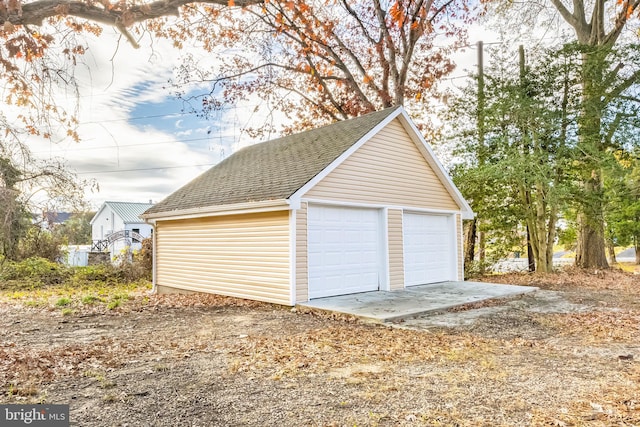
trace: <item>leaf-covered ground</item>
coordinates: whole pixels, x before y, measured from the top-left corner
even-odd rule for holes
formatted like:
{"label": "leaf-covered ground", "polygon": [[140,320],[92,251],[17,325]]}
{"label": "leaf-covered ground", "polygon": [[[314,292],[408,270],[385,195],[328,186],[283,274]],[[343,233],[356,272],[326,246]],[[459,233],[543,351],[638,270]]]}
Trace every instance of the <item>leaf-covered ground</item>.
{"label": "leaf-covered ground", "polygon": [[640,276],[622,273],[569,271],[547,276],[511,275],[489,277],[484,280],[537,286],[542,290],[519,298],[466,306],[447,312],[392,325],[371,325],[346,317],[302,312],[278,306],[213,296],[149,296],[131,289],[121,305],[87,304],[73,298],[64,313],[53,295],[49,305],[27,305],[28,297],[0,296],[0,402],[69,403],[74,425],[179,426],[249,425],[310,426],[422,425],[435,426],[635,426],[640,425]]}

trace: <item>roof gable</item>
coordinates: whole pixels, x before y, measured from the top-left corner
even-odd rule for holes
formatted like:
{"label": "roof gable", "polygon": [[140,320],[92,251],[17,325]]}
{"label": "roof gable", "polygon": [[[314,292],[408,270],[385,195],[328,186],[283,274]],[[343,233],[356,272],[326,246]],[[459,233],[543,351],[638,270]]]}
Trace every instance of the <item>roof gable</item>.
{"label": "roof gable", "polygon": [[419,147],[410,137],[398,117],[387,124],[310,189],[302,197],[306,200],[324,200],[365,204],[448,211],[457,211],[461,208],[454,199]]}
{"label": "roof gable", "polygon": [[395,107],[292,135],[261,143],[241,149],[178,190],[145,212],[145,215],[222,205],[283,199],[287,199],[340,157],[401,107]]}
{"label": "roof gable", "polygon": [[443,166],[437,158],[433,150],[424,138],[406,112],[403,107],[397,107],[385,118],[378,123],[368,134],[353,145],[338,158],[290,197],[297,202],[322,180],[338,167],[357,150],[363,146],[372,136],[377,134],[393,120],[397,118],[407,133],[408,137],[411,139],[453,200],[460,209],[463,219],[472,219],[475,215],[470,206],[454,184],[451,178]]}
{"label": "roof gable", "polygon": [[95,221],[104,209],[108,206],[125,224],[134,223],[141,223],[145,222],[140,217],[145,211],[154,206],[152,203],[120,202],[105,201],[101,207],[91,220],[91,225]]}

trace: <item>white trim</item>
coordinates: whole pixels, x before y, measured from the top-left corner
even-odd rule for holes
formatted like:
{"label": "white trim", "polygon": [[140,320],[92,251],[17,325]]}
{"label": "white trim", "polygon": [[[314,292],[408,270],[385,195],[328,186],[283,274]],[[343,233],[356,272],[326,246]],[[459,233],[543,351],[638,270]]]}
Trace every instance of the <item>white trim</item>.
{"label": "white trim", "polygon": [[152,291],[153,295],[157,293],[157,238],[156,225],[154,220],[152,226]]}
{"label": "white trim", "polygon": [[386,118],[379,123],[371,130],[336,159],[310,180],[303,186],[290,196],[290,200],[299,200],[313,187],[341,164],[359,148],[363,145],[370,139],[378,133],[389,123],[405,110],[401,107],[398,107],[395,111],[391,112]]}
{"label": "white trim", "polygon": [[462,258],[462,266],[463,270],[461,275],[460,272],[460,256],[462,255],[461,251],[464,238],[463,228],[461,220],[459,228],[457,219],[458,215],[454,215],[455,242],[455,250],[456,280],[460,280],[460,276],[464,281],[464,258]]}
{"label": "white trim", "polygon": [[174,211],[148,214],[141,216],[146,220],[154,219],[159,220],[167,220],[188,219],[215,216],[267,212],[292,209],[292,206],[298,206],[300,203],[292,203],[286,199],[278,199],[276,200],[271,200],[222,205],[211,206]]}
{"label": "white trim", "polygon": [[297,223],[297,210],[291,209],[289,215],[290,253],[289,261],[290,265],[290,280],[289,278],[290,286],[290,302],[292,306],[296,306],[296,273],[297,251],[296,243]]}
{"label": "white trim", "polygon": [[451,214],[462,214],[462,212],[458,210],[437,209],[412,207],[406,206],[380,204],[364,203],[317,199],[310,199],[304,198],[300,201],[314,204],[360,208],[375,209],[382,209],[407,210],[418,213]]}
{"label": "white trim", "polygon": [[381,230],[382,235],[380,238],[380,243],[382,247],[381,254],[381,262],[382,270],[381,275],[382,283],[380,283],[380,290],[387,291],[391,291],[390,274],[390,264],[389,252],[388,213],[388,208],[385,207],[380,210],[380,218],[379,227]]}

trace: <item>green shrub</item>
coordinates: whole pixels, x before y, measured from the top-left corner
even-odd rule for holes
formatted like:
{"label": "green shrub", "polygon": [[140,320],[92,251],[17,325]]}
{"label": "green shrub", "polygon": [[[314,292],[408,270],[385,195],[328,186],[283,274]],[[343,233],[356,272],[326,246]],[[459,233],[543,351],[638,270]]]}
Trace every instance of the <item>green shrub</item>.
{"label": "green shrub", "polygon": [[34,285],[48,285],[61,284],[72,275],[72,270],[63,265],[44,258],[36,257],[32,257],[19,262],[5,262],[0,273],[0,280],[28,280]]}
{"label": "green shrub", "polygon": [[117,260],[117,264],[102,264],[83,267],[77,267],[73,269],[74,272],[73,281],[77,283],[92,282],[114,283],[119,282],[131,283],[141,280],[150,280],[150,275],[140,264],[134,257],[133,263],[125,259]]}
{"label": "green shrub", "polygon": [[492,273],[492,269],[495,263],[496,262],[491,261],[487,261],[481,262],[476,260],[469,262],[465,262],[464,269],[464,279],[467,280],[483,276],[483,275]]}
{"label": "green shrub", "polygon": [[17,260],[26,260],[32,258],[44,258],[53,262],[61,259],[64,254],[61,248],[66,242],[61,236],[55,235],[47,230],[44,230],[37,226],[30,227],[25,236],[19,243],[18,248]]}
{"label": "green shrub", "polygon": [[113,266],[109,264],[98,264],[94,265],[79,267],[74,268],[74,279],[81,281],[101,281],[105,282],[114,277],[115,275],[115,270]]}
{"label": "green shrub", "polygon": [[142,245],[141,249],[138,254],[134,257],[134,262],[138,262],[142,268],[143,268],[148,279],[151,280],[153,265],[153,238],[147,238],[142,241]]}

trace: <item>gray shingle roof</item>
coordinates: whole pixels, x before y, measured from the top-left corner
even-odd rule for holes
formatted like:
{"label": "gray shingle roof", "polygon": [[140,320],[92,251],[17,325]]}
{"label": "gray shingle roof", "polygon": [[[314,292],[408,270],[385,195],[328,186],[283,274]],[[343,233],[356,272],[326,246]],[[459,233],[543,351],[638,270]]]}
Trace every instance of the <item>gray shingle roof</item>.
{"label": "gray shingle roof", "polygon": [[118,202],[108,201],[104,203],[111,207],[116,214],[122,219],[125,224],[130,223],[140,223],[145,222],[139,216],[154,205],[153,204],[147,203],[123,202]]}
{"label": "gray shingle roof", "polygon": [[261,143],[241,149],[170,195],[144,213],[151,214],[238,203],[285,199],[289,197],[329,165],[399,107],[387,109],[300,133]]}

